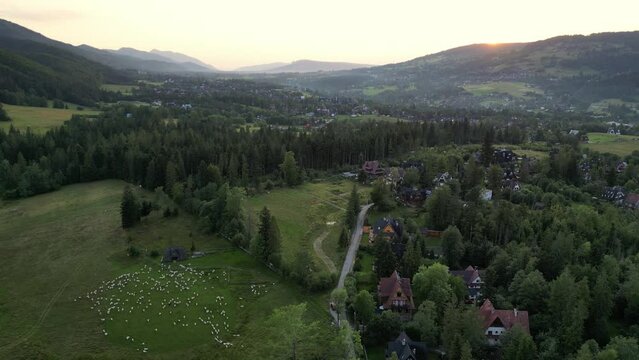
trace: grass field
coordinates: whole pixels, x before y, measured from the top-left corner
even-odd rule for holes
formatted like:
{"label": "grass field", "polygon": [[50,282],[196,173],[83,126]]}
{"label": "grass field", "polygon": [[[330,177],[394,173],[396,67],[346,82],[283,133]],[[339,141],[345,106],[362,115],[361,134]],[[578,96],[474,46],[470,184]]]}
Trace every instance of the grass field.
{"label": "grass field", "polygon": [[138,86],[134,85],[109,84],[103,84],[101,87],[103,90],[111,92],[119,92],[124,95],[132,95],[133,91],[133,90],[138,88]]}
{"label": "grass field", "polygon": [[392,85],[390,86],[369,86],[362,89],[362,94],[366,96],[375,96],[383,93],[389,91],[395,91],[398,89],[396,85]]}
{"label": "grass field", "polygon": [[97,115],[100,111],[90,110],[64,109],[45,108],[10,105],[3,104],[3,107],[7,112],[12,121],[8,122],[0,122],[0,128],[4,129],[5,131],[9,129],[12,124],[15,129],[25,130],[30,127],[32,131],[39,133],[43,133],[51,129],[62,125],[65,121],[70,120],[72,115],[76,114],[81,115]]}
{"label": "grass field", "polygon": [[[0,252],[5,255],[0,271],[0,358],[40,358],[49,353],[64,358],[100,354],[107,357],[128,359],[140,356],[146,350],[148,358],[188,358],[202,353],[214,358],[233,359],[246,358],[245,347],[266,331],[261,323],[275,307],[308,301],[310,317],[328,323],[324,297],[305,294],[299,287],[284,280],[229,243],[198,231],[197,220],[185,214],[166,219],[155,211],[129,232],[120,227],[119,207],[124,181],[103,181],[64,187],[58,191],[25,199],[0,203]],[[168,245],[180,245],[188,248],[193,242],[198,249],[212,254],[167,267],[147,255],[152,249],[162,250]],[[134,259],[126,256],[126,248],[131,244],[142,250],[141,258]]]}
{"label": "grass field", "polygon": [[378,115],[359,115],[355,116],[347,115],[337,115],[335,119],[338,121],[343,121],[356,122],[369,121],[388,122],[407,121],[404,119],[390,116]]}
{"label": "grass field", "polygon": [[615,135],[603,133],[589,133],[587,134],[589,141],[585,144],[583,146],[591,150],[606,153],[615,154],[621,156],[625,156],[630,154],[634,151],[639,151],[639,136],[631,135]]}
{"label": "grass field", "polygon": [[609,105],[618,106],[624,105],[635,111],[639,113],[639,102],[627,102],[620,99],[612,98],[610,99],[606,99],[590,104],[588,111],[599,114],[609,114]]}
{"label": "grass field", "polygon": [[[313,252],[312,244],[315,239],[326,231],[330,231],[329,235],[324,239],[322,248],[339,269],[344,252],[338,248],[339,230],[338,226],[343,216],[353,182],[339,180],[334,182],[309,183],[293,188],[277,189],[265,194],[249,198],[246,203],[247,209],[251,214],[251,221],[252,228],[256,228],[259,211],[266,205],[276,218],[281,234],[282,257],[284,262],[289,262],[301,251]],[[324,267],[317,256],[314,257],[319,268]],[[363,193],[368,190],[360,189]]]}
{"label": "grass field", "polygon": [[517,98],[527,97],[528,93],[543,94],[543,91],[531,85],[521,82],[486,82],[488,83],[476,84],[469,84],[463,86],[464,89],[476,96],[484,96],[496,93],[505,93]]}

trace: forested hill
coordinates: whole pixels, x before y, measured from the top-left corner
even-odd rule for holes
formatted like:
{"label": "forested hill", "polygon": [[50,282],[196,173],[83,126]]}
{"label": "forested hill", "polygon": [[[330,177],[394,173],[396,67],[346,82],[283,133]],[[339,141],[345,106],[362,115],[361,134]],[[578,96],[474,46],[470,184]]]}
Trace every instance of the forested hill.
{"label": "forested hill", "polygon": [[639,101],[639,32],[598,33],[590,36],[562,36],[530,43],[504,44],[477,44],[453,49],[401,63],[329,74],[318,74],[294,77],[287,77],[286,81],[315,89],[378,99],[392,102],[415,103],[427,103],[437,105],[503,107],[524,107],[529,109],[554,108],[587,110],[592,103],[607,99],[618,99],[632,106]]}
{"label": "forested hill", "polygon": [[100,95],[99,85],[104,81],[116,81],[122,79],[122,75],[108,67],[91,61],[66,50],[49,45],[29,40],[19,40],[0,36],[0,102],[36,106],[46,106],[46,99],[58,99],[81,104],[91,104],[98,100]]}
{"label": "forested hill", "polygon": [[117,50],[108,50],[100,49],[87,45],[74,46],[66,43],[51,39],[41,34],[14,23],[0,19],[0,45],[5,39],[22,40],[27,40],[47,45],[70,52],[98,63],[117,69],[151,72],[181,73],[188,72],[209,72],[215,69],[200,62],[196,59],[180,54],[168,52],[147,52],[124,48]]}

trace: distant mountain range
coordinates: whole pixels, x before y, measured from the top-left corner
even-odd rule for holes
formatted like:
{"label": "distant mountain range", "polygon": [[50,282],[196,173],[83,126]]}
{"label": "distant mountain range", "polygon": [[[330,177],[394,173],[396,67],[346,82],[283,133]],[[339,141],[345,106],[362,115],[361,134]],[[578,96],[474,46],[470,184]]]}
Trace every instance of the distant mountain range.
{"label": "distant mountain range", "polygon": [[[301,60],[290,63],[275,63],[244,67],[225,73],[229,76],[259,78],[334,94],[370,99],[396,104],[460,108],[480,107],[537,111],[588,111],[606,116],[639,118],[639,31],[633,32],[605,33],[583,36],[561,36],[529,43],[497,44],[477,44],[456,48],[404,62],[380,66],[335,62]],[[216,73],[217,69],[195,58],[175,52],[154,50],[148,52],[129,48],[105,50],[85,45],[75,46],[51,39],[14,23],[0,19],[0,102],[26,102],[57,98],[84,104],[99,100],[100,95],[99,84],[107,82],[125,82],[134,76],[129,70],[148,72],[177,73]]]}
{"label": "distant mountain range", "polygon": [[196,59],[183,54],[154,50],[150,52],[142,51],[131,48],[122,48],[118,50],[107,50],[95,48],[88,45],[75,46],[48,38],[43,35],[11,22],[0,19],[0,49],[4,40],[10,39],[24,41],[30,41],[62,49],[96,62],[116,69],[152,72],[170,72],[174,73],[187,72],[208,72],[217,71],[215,68]]}
{"label": "distant mountain range", "polygon": [[242,67],[235,70],[235,72],[264,73],[269,73],[273,74],[278,73],[301,73],[324,72],[340,71],[372,67],[372,65],[358,64],[354,63],[340,62],[314,61],[315,60],[299,60],[291,63],[274,63]]}
{"label": "distant mountain range", "polygon": [[609,104],[639,116],[639,31],[631,32],[603,33],[586,36],[561,36],[529,43],[494,44],[477,44],[457,48],[395,64],[345,71],[280,77],[282,82],[343,95],[369,98],[392,103],[425,104],[432,106],[510,108],[541,110],[588,110],[607,108]]}

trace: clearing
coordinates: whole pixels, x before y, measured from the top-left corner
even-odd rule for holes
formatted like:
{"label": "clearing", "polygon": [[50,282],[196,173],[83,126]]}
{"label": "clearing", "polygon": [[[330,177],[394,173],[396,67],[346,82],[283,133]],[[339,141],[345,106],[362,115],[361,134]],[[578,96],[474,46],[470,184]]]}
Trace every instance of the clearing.
{"label": "clearing", "polygon": [[[249,226],[256,232],[259,213],[264,206],[268,207],[277,220],[281,235],[282,257],[283,262],[290,264],[295,256],[301,251],[312,252],[317,265],[331,271],[330,265],[325,264],[317,253],[312,250],[313,242],[327,231],[329,232],[321,242],[321,247],[323,251],[334,264],[341,264],[345,249],[340,249],[338,243],[340,231],[339,225],[342,221],[344,212],[353,183],[345,180],[338,180],[331,182],[326,181],[314,183],[306,183],[298,187],[277,189],[264,194],[248,198],[245,205],[249,216]],[[360,188],[360,194],[363,194],[366,190]]]}
{"label": "clearing", "polygon": [[615,135],[604,133],[589,133],[587,134],[589,141],[585,144],[583,146],[591,150],[603,153],[609,153],[621,156],[625,156],[630,154],[634,151],[639,151],[639,136],[635,135]]}
{"label": "clearing", "polygon": [[[81,357],[99,353],[106,357],[131,358],[146,351],[148,357],[169,357],[211,354],[227,359],[244,358],[252,340],[264,333],[263,320],[278,306],[308,302],[309,317],[329,326],[323,295],[308,295],[302,289],[271,272],[251,257],[222,240],[197,230],[197,219],[185,214],[165,219],[157,210],[131,230],[125,231],[120,226],[119,206],[124,182],[111,180],[67,186],[58,191],[25,199],[0,203],[0,252],[7,255],[0,270],[0,358],[12,357],[33,358],[54,355],[63,358],[70,354]],[[149,257],[151,250],[162,250],[168,245],[180,245],[189,248],[193,244],[207,256],[167,266],[160,265],[160,259]],[[126,257],[126,248],[132,244],[143,253],[139,258]]]}
{"label": "clearing", "polygon": [[522,98],[530,95],[530,93],[543,95],[543,90],[526,83],[520,82],[485,82],[487,83],[475,84],[468,84],[463,86],[464,90],[469,92],[476,96],[485,96],[497,93],[504,93],[512,96],[516,98]]}
{"label": "clearing", "polygon": [[118,92],[122,94],[123,95],[131,95],[133,94],[133,90],[138,88],[138,86],[134,85],[109,84],[104,84],[99,87],[103,90],[111,92]]}
{"label": "clearing", "polygon": [[0,127],[6,131],[13,125],[14,129],[25,130],[30,127],[32,131],[39,133],[43,133],[53,128],[60,126],[66,121],[70,120],[73,114],[82,115],[89,115],[94,116],[99,114],[99,111],[93,110],[77,110],[77,108],[61,109],[38,107],[34,107],[11,105],[3,104],[3,107],[7,112],[12,121],[8,122],[0,122]]}

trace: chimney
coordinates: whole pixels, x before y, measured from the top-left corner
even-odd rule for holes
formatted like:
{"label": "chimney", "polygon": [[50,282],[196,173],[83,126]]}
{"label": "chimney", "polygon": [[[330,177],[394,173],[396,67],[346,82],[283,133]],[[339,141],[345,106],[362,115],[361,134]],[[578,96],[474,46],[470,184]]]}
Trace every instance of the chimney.
{"label": "chimney", "polygon": [[406,337],[402,338],[402,346],[405,346],[406,344],[406,338],[404,338]]}
{"label": "chimney", "polygon": [[514,316],[517,317],[518,315],[518,311],[516,308],[512,311],[514,311]]}

